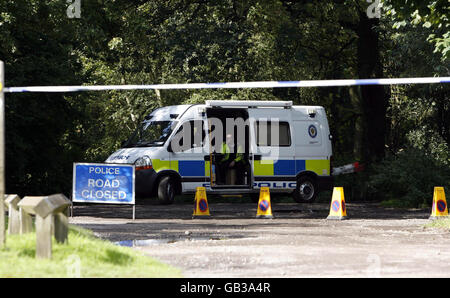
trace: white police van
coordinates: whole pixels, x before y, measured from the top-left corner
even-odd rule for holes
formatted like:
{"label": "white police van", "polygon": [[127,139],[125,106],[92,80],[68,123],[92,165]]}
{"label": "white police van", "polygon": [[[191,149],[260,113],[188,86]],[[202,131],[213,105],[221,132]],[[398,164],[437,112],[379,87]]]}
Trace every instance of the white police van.
{"label": "white police van", "polygon": [[163,203],[168,204],[173,203],[176,194],[194,193],[197,186],[205,186],[208,194],[248,194],[258,197],[260,187],[268,186],[271,192],[291,193],[296,202],[313,202],[320,190],[331,190],[333,185],[330,164],[332,154],[331,137],[324,107],[317,106],[294,106],[291,101],[247,101],[211,100],[201,104],[168,106],[156,109],[148,115],[131,137],[123,143],[123,147],[107,158],[106,163],[119,163],[134,164],[136,171],[136,196],[141,197],[155,196]]}

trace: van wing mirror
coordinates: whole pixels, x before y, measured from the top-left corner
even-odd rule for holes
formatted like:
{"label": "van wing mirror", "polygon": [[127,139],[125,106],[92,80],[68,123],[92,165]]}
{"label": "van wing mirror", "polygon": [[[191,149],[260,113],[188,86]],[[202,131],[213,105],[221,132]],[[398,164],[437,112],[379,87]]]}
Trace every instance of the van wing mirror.
{"label": "van wing mirror", "polygon": [[173,149],[171,143],[172,142],[169,142],[167,147],[167,151],[173,153]]}

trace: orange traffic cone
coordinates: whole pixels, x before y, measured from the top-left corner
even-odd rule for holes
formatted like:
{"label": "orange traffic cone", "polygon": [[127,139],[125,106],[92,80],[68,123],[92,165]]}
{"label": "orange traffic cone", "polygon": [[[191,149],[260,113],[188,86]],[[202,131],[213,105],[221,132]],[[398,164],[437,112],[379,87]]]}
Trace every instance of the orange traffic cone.
{"label": "orange traffic cone", "polygon": [[435,187],[434,189],[433,200],[432,211],[431,215],[429,219],[447,218],[448,216],[448,209],[446,201],[444,187]]}
{"label": "orange traffic cone", "polygon": [[193,215],[192,214],[193,218],[198,217],[202,217],[206,216],[209,217],[210,215],[207,199],[206,195],[206,191],[205,187],[196,187],[195,203]]}
{"label": "orange traffic cone", "polygon": [[270,196],[269,187],[261,187],[260,190],[260,194],[256,218],[261,218],[272,219],[273,217],[270,200]]}
{"label": "orange traffic cone", "polygon": [[336,220],[342,220],[347,218],[346,210],[346,206],[344,196],[344,191],[343,187],[334,187],[332,196],[332,200],[330,210],[329,217],[328,215],[327,219]]}

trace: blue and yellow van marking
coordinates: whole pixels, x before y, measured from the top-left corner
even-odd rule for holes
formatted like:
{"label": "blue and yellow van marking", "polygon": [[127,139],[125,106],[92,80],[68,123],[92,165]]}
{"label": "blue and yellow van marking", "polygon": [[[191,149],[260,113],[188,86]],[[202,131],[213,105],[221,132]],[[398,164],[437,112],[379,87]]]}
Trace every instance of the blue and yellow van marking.
{"label": "blue and yellow van marking", "polygon": [[194,160],[173,160],[167,161],[169,160],[152,159],[153,169],[157,172],[164,170],[172,170],[179,173],[181,177],[182,176],[188,176],[199,177],[210,176],[210,161]]}
{"label": "blue and yellow van marking", "polygon": [[205,161],[203,160],[180,160],[178,163],[179,173],[182,177],[185,176],[205,176]]}
{"label": "blue and yellow van marking", "polygon": [[153,169],[157,172],[164,170],[173,170],[177,172],[178,172],[178,161],[173,161],[156,159],[152,159],[152,165]]}
{"label": "blue and yellow van marking", "polygon": [[303,171],[310,171],[315,173],[320,176],[325,175],[330,175],[330,160],[278,160],[274,162],[273,160],[254,160],[254,176],[294,176],[299,173]]}
{"label": "blue and yellow van marking", "polygon": [[[310,171],[315,173],[320,176],[326,175],[330,175],[330,160],[324,159],[320,159],[316,160],[254,160],[254,176],[294,176],[303,171]],[[157,172],[164,170],[172,170],[178,172],[181,176],[200,177],[210,177],[210,162],[201,160],[177,160],[165,161],[157,159],[152,159],[153,169]]]}

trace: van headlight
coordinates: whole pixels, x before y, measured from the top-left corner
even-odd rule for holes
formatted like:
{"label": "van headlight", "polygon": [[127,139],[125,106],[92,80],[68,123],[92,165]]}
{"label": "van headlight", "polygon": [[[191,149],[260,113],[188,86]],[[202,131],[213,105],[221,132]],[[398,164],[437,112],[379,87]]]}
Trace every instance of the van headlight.
{"label": "van headlight", "polygon": [[139,158],[135,161],[135,169],[138,170],[152,169],[152,163],[150,157],[149,157],[145,155]]}

